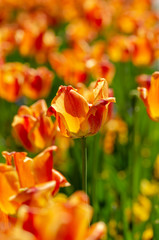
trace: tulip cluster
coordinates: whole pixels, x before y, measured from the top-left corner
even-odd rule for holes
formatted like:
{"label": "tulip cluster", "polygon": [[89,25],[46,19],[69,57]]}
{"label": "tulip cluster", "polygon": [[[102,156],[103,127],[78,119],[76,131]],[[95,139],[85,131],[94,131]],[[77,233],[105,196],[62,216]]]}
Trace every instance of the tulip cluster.
{"label": "tulip cluster", "polygon": [[31,68],[24,64],[17,62],[13,62],[15,63],[5,63],[0,65],[0,84],[1,88],[0,93],[0,97],[5,99],[8,101],[13,102],[17,101],[20,97],[25,96],[31,99],[37,99],[42,97],[46,97],[49,93],[53,78],[53,73],[50,71],[45,67],[40,67],[36,69]]}
{"label": "tulip cluster", "polygon": [[0,105],[1,109],[0,120],[0,151],[3,157],[0,162],[0,240],[71,240],[99,240],[103,239],[114,240],[157,240],[159,235],[159,225],[158,221],[159,211],[159,157],[158,153],[159,127],[159,73],[158,69],[159,53],[159,15],[157,1],[153,0],[59,0],[0,0]]}
{"label": "tulip cluster", "polygon": [[[0,207],[0,235],[1,239],[18,239],[24,233],[24,239],[29,240],[34,239],[65,239],[69,237],[69,239],[99,239],[106,233],[106,225],[102,222],[97,223],[88,228],[92,215],[92,209],[89,205],[88,198],[83,192],[77,192],[68,199],[66,197],[58,195],[54,199],[53,197],[58,191],[60,187],[65,187],[70,185],[62,174],[54,169],[52,169],[53,163],[53,152],[57,148],[54,146],[47,149],[32,159],[28,157],[26,153],[22,152],[4,152],[2,153],[6,160],[6,164],[0,164],[0,181],[1,183],[0,188],[1,192]],[[15,214],[18,209],[18,214],[16,218],[9,217],[9,214]],[[40,227],[45,224],[45,230]]]}
{"label": "tulip cluster", "polygon": [[[68,239],[97,240],[102,238],[106,232],[106,227],[103,222],[99,222],[90,226],[89,225],[90,221],[92,217],[92,209],[88,201],[88,197],[82,192],[77,192],[75,193],[67,199],[66,196],[61,195],[57,195],[55,198],[49,197],[49,202],[46,203],[43,198],[46,198],[46,192],[47,194],[47,198],[50,194],[50,190],[48,186],[48,189],[40,189],[44,192],[39,196],[37,191],[36,194],[39,198],[39,202],[43,202],[42,206],[37,203],[25,205],[19,208],[17,221],[13,224],[11,219],[7,219],[5,229],[7,233],[0,233],[1,239],[11,240],[16,239],[20,239],[19,237],[23,235],[23,239],[30,240],[46,239],[50,240],[54,240],[61,239],[61,240]],[[4,218],[7,216],[3,215],[2,217]],[[34,194],[32,190],[32,196]],[[9,224],[11,226],[9,229]],[[58,214],[55,213],[58,212]]]}

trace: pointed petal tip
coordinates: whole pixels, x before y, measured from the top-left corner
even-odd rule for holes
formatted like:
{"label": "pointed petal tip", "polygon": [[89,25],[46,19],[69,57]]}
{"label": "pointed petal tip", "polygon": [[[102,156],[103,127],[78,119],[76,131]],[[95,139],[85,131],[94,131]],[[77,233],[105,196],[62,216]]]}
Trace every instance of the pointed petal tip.
{"label": "pointed petal tip", "polygon": [[143,99],[146,99],[147,95],[147,89],[142,87],[138,87],[137,90],[139,91],[140,95]]}

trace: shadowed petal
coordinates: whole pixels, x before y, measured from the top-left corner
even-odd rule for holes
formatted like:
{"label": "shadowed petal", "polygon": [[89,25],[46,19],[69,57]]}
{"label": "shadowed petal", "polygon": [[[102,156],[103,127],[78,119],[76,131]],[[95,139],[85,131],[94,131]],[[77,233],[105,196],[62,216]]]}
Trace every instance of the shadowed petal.
{"label": "shadowed petal", "polygon": [[53,160],[53,151],[57,150],[55,146],[53,146],[46,149],[46,150],[39,154],[35,157],[34,156],[33,163],[33,167],[34,175],[36,183],[42,183],[53,180],[52,176]]}
{"label": "shadowed petal", "polygon": [[109,98],[100,100],[90,107],[89,111],[85,120],[81,125],[81,132],[87,132],[87,135],[91,135],[96,134],[104,123],[105,123],[107,115],[107,108],[106,108],[111,102],[115,102],[115,98],[111,97],[113,98]]}
{"label": "shadowed petal", "polygon": [[4,213],[8,213],[13,214],[15,213],[15,209],[11,202],[10,204],[9,197],[11,197],[13,195],[17,194],[17,193],[19,189],[19,185],[18,178],[17,174],[15,170],[12,166],[9,166],[4,164],[0,164],[0,194],[1,192],[0,201],[0,208]]}
{"label": "shadowed petal", "polygon": [[26,155],[28,154],[21,152],[16,152],[15,155],[14,160],[17,171],[19,178],[19,180],[21,188],[30,187],[34,186],[35,184],[33,173],[32,169],[33,161],[30,157],[29,159]]}

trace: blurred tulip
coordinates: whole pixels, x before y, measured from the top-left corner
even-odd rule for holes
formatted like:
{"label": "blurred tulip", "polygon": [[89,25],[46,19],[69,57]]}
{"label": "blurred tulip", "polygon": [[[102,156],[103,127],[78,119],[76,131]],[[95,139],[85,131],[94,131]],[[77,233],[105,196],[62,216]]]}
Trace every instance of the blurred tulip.
{"label": "blurred tulip", "polygon": [[26,71],[25,78],[26,78],[23,85],[22,91],[24,96],[27,96],[28,98],[35,99],[46,97],[49,93],[50,92],[53,78],[53,73],[49,71],[46,67],[40,67],[36,69],[28,69],[28,71]]}
{"label": "blurred tulip", "polygon": [[[45,209],[41,208],[33,208],[24,206],[19,210],[19,214],[18,221],[16,227],[24,230],[34,235],[36,239],[47,240],[67,240],[65,239],[74,240],[99,240],[105,235],[106,231],[106,225],[102,222],[97,223],[89,227],[89,224],[92,217],[92,208],[88,203],[87,198],[83,192],[76,192],[67,199],[65,196],[60,196],[60,195],[53,199],[48,204]],[[43,228],[40,226],[46,226]]]}
{"label": "blurred tulip", "polygon": [[66,31],[67,37],[70,42],[75,42],[81,40],[83,40],[90,41],[96,37],[97,33],[97,31],[91,26],[90,25],[86,20],[82,19],[76,19],[76,20],[71,22],[67,27]]}
{"label": "blurred tulip", "polygon": [[140,91],[140,96],[144,103],[147,109],[147,112],[150,118],[155,121],[159,121],[159,72],[154,72],[152,75],[151,79],[150,86],[149,88],[139,87],[138,88],[139,93]]}
{"label": "blurred tulip", "polygon": [[117,117],[112,117],[107,123],[104,127],[103,132],[105,132],[104,140],[103,144],[105,153],[110,154],[112,154],[113,153],[116,140],[117,139],[120,144],[126,144],[128,140],[128,127],[126,123],[120,117],[116,116]]}
{"label": "blurred tulip", "polygon": [[99,29],[103,28],[101,27],[106,27],[111,23],[112,17],[112,13],[111,8],[109,5],[109,4],[102,0],[86,0],[83,5],[84,11],[85,16],[89,24],[91,25],[98,30]]}
{"label": "blurred tulip", "polygon": [[22,86],[24,82],[24,72],[25,72],[27,68],[26,66],[22,64],[17,62],[13,63],[9,63],[0,65],[0,97],[5,99],[8,101],[13,102],[15,101],[22,96]]}
{"label": "blurred tulip", "polygon": [[76,87],[79,82],[85,83],[85,82],[89,80],[89,79],[90,74],[93,78],[100,78],[102,77],[107,79],[108,83],[111,83],[115,73],[115,68],[113,64],[109,61],[107,56],[105,53],[105,48],[106,48],[103,42],[102,41],[98,41],[96,42],[92,45],[88,44],[86,41],[82,40],[80,41],[76,41],[73,45],[71,49],[66,49],[59,53],[55,52],[52,52],[49,57],[49,60],[52,67],[63,80],[64,80],[65,84],[70,84]]}
{"label": "blurred tulip", "polygon": [[[1,57],[5,58],[7,54],[12,53],[10,52],[14,49],[16,42],[15,44],[15,39],[16,25],[14,24],[9,24],[5,23],[7,24],[2,24],[0,27],[0,57]],[[1,11],[5,12],[4,11],[4,9],[0,9],[0,16],[2,16]]]}
{"label": "blurred tulip", "polygon": [[47,61],[48,55],[50,51],[54,51],[58,47],[59,43],[59,39],[54,34],[53,30],[48,29],[49,24],[50,20],[49,15],[39,10],[33,10],[35,11],[27,12],[20,12],[18,15],[17,20],[18,24],[18,28],[15,34],[15,39],[19,49],[20,53],[25,56],[34,56],[38,62],[39,63],[43,63]]}
{"label": "blurred tulip", "polygon": [[59,76],[63,78],[64,82],[67,84],[71,84],[75,87],[78,82],[85,82],[88,76],[87,70],[84,62],[83,59],[79,58],[78,53],[73,50],[75,49],[68,50],[68,49],[60,53],[54,53],[50,54],[50,58],[49,58],[52,68],[55,69],[55,70]]}
{"label": "blurred tulip", "polygon": [[[56,151],[56,147],[53,146],[46,149],[42,152],[33,158],[29,158],[25,152],[13,152],[9,153],[4,151],[2,154],[6,160],[7,165],[3,164],[0,166],[2,170],[6,172],[5,176],[0,176],[2,184],[1,185],[2,190],[3,194],[1,195],[9,201],[4,202],[4,198],[1,198],[2,204],[0,201],[2,211],[12,213],[13,212],[24,203],[28,205],[37,206],[47,204],[48,196],[54,195],[58,192],[60,187],[65,187],[70,185],[64,176],[59,172],[53,169],[53,151]],[[6,184],[3,187],[3,181]],[[14,169],[12,165],[16,167]],[[7,181],[5,180],[7,177]]]}
{"label": "blurred tulip", "polygon": [[12,102],[17,101],[20,97],[24,96],[28,97],[32,99],[36,99],[47,96],[50,90],[52,82],[53,74],[45,67],[40,67],[36,69],[30,68],[26,65],[21,63],[15,62],[13,63],[4,63],[0,64],[0,97],[5,99],[8,101]]}
{"label": "blurred tulip", "polygon": [[14,118],[12,123],[13,133],[14,136],[16,140],[22,144],[27,150],[34,152],[39,151],[52,144],[53,140],[54,132],[54,125],[50,118],[46,117],[45,115],[47,110],[47,106],[45,100],[40,100],[35,103],[29,107],[25,106],[24,105],[19,108],[18,113]]}
{"label": "blurred tulip", "polygon": [[117,23],[119,27],[120,30],[125,33],[128,34],[134,33],[137,28],[137,20],[134,15],[136,15],[131,12],[132,11],[126,11],[121,13],[123,14],[120,16],[119,17],[117,21],[118,21]]}
{"label": "blurred tulip", "polygon": [[154,54],[152,46],[150,40],[145,36],[133,36],[131,37],[132,51],[132,61],[134,65],[139,66],[144,66],[149,65],[153,62],[154,58]]}
{"label": "blurred tulip", "polygon": [[61,86],[58,91],[54,99],[53,99],[49,108],[47,112],[48,116],[55,115],[57,120],[58,126],[62,134],[67,137],[79,138],[81,137],[88,136],[96,134],[106,121],[107,116],[108,106],[110,102],[115,102],[115,98],[108,98],[108,85],[106,79],[99,79],[96,83],[95,87],[92,92],[92,101],[88,102],[83,96],[78,93],[78,91],[71,86]]}
{"label": "blurred tulip", "polygon": [[[113,78],[115,74],[115,68],[113,64],[108,60],[106,55],[103,54],[102,58],[100,59],[88,59],[86,63],[87,68],[89,68],[90,75],[91,74],[96,78],[103,77],[101,78],[106,78],[109,84],[111,84]],[[93,63],[91,67],[91,65],[92,61]]]}
{"label": "blurred tulip", "polygon": [[130,60],[132,50],[132,46],[130,40],[128,36],[120,35],[122,36],[119,35],[112,37],[108,44],[108,55],[112,61],[117,62],[126,62]]}

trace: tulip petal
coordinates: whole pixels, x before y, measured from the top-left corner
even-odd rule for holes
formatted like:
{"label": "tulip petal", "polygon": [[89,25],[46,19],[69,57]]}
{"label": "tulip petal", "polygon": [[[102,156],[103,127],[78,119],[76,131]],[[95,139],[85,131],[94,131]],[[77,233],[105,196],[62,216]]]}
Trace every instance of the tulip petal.
{"label": "tulip petal", "polygon": [[35,184],[32,168],[33,162],[34,161],[30,158],[29,158],[26,156],[27,154],[23,152],[16,152],[15,155],[14,160],[16,168],[19,178],[19,180],[21,188],[30,187],[34,186]]}
{"label": "tulip petal", "polygon": [[70,184],[62,174],[58,171],[54,169],[52,169],[52,181],[53,179],[56,183],[55,190],[54,188],[53,195],[58,192],[59,188],[62,187],[66,187],[70,186]]}
{"label": "tulip petal", "polygon": [[[68,136],[70,132],[76,133],[79,131],[81,122],[84,120],[89,109],[89,106],[86,100],[74,89],[70,86],[67,87],[61,86],[58,91],[58,92],[56,96],[53,100],[51,104],[52,107],[51,110],[55,114],[56,118],[58,115],[58,123],[59,123],[63,122],[62,126],[63,132],[66,128],[65,132],[69,131]],[[60,123],[59,127],[62,125]],[[50,114],[50,110],[49,108],[49,112]]]}
{"label": "tulip petal", "polygon": [[33,204],[35,207],[35,205],[39,205],[42,201],[42,198],[44,198],[46,199],[50,197],[53,190],[54,190],[55,186],[55,181],[51,181],[49,182],[40,184],[30,188],[27,188],[21,189],[21,191],[15,195],[11,196],[10,199],[11,203],[12,203],[17,207],[22,206],[20,205],[25,203],[25,204],[29,205]]}
{"label": "tulip petal", "polygon": [[106,108],[111,102],[115,102],[115,98],[112,97],[110,98],[100,100],[90,107],[89,111],[86,118],[82,124],[81,125],[81,132],[88,133],[84,135],[93,135],[97,133],[101,127],[105,123],[107,115],[107,108]]}
{"label": "tulip petal", "polygon": [[13,163],[12,163],[15,153],[16,152],[10,152],[10,153],[6,151],[3,151],[2,154],[3,157],[5,158],[6,162],[7,165],[11,165],[12,167]]}
{"label": "tulip petal", "polygon": [[9,197],[11,197],[13,195],[17,194],[17,193],[19,189],[19,185],[18,178],[17,174],[15,170],[12,166],[9,166],[4,164],[0,164],[0,191],[1,195],[0,200],[0,208],[3,212],[7,214],[8,213],[13,214],[15,213],[15,209],[13,205],[9,201]]}
{"label": "tulip petal", "polygon": [[140,96],[147,108],[147,110],[149,117],[153,120],[158,121],[159,119],[159,72],[156,72],[152,75],[151,80],[150,86],[147,90],[147,88],[139,87],[138,90],[140,92]]}
{"label": "tulip petal", "polygon": [[52,176],[53,160],[53,151],[57,150],[55,146],[53,146],[46,149],[46,150],[39,154],[35,157],[34,156],[33,163],[33,168],[35,180],[37,184],[40,183],[42,183],[53,180]]}
{"label": "tulip petal", "polygon": [[33,104],[32,104],[30,108],[33,112],[33,115],[36,117],[38,117],[46,111],[47,111],[47,107],[46,103],[44,99],[40,99],[42,100],[39,100]]}
{"label": "tulip petal", "polygon": [[96,83],[94,90],[93,88],[94,98],[94,103],[100,99],[103,99],[108,98],[108,85],[107,81],[103,78],[100,78]]}
{"label": "tulip petal", "polygon": [[147,99],[148,92],[147,88],[139,87],[136,89],[140,92],[140,96],[146,106],[148,104]]}
{"label": "tulip petal", "polygon": [[151,84],[148,94],[147,101],[149,106],[148,108],[148,112],[151,118],[157,120],[158,122],[159,118],[159,72],[155,72],[152,76],[151,80]]}
{"label": "tulip petal", "polygon": [[12,124],[13,130],[13,134],[16,139],[19,139],[17,140],[25,146],[28,150],[33,151],[33,147],[31,142],[28,136],[28,132],[32,129],[36,121],[32,116],[25,116],[23,117],[16,115],[13,120]]}
{"label": "tulip petal", "polygon": [[89,229],[86,235],[86,236],[85,240],[98,240],[102,238],[106,233],[106,226],[103,222],[99,222],[94,224],[89,228]]}

